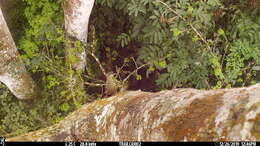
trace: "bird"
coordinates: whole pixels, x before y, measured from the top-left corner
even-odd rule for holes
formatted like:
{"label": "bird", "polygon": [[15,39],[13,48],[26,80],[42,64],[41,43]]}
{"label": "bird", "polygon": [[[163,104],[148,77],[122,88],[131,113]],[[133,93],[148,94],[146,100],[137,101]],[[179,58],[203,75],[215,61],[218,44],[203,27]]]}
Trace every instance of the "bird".
{"label": "bird", "polygon": [[126,85],[128,85],[127,82],[121,81],[116,78],[116,74],[112,72],[110,72],[106,74],[105,90],[105,97],[107,97],[117,94],[118,92],[122,92],[126,90],[128,86]]}
{"label": "bird", "polygon": [[117,80],[114,73],[112,72],[110,72],[106,74],[105,90],[105,96],[108,97],[113,95],[117,93],[119,89],[119,87],[120,81]]}

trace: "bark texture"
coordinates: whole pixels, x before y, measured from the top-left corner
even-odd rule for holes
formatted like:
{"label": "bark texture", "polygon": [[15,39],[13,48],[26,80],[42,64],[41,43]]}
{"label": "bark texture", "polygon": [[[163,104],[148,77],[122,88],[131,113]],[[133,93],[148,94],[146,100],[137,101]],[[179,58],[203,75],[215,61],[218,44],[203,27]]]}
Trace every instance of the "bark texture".
{"label": "bark texture", "polygon": [[87,42],[88,28],[89,18],[94,4],[94,0],[65,0],[63,6],[65,23],[66,35],[66,45],[65,49],[66,59],[66,63],[68,71],[67,70],[68,77],[65,79],[67,83],[67,89],[69,93],[72,98],[78,98],[85,97],[84,82],[81,75],[84,71],[86,66],[86,52],[85,48],[77,42],[84,43],[85,46]]}
{"label": "bark texture", "polygon": [[19,57],[19,54],[16,47],[3,15],[1,8],[0,9],[0,81],[6,85],[17,98],[22,99],[31,99],[38,96],[38,91],[36,86],[29,73],[27,72],[25,67],[23,63]]}
{"label": "bark texture", "polygon": [[[70,44],[73,43],[76,39],[84,43],[88,42],[87,41],[88,29],[88,25],[91,12],[94,4],[94,0],[65,0],[63,5],[65,21],[65,27],[67,35],[68,41],[73,41],[68,43]],[[79,70],[84,70],[86,61],[86,53],[84,49],[78,49],[74,47],[72,46],[74,45],[67,45],[67,49],[71,49],[67,51],[67,56],[72,55],[79,59],[78,61],[73,63],[73,68]]]}
{"label": "bark texture", "polygon": [[162,91],[157,93],[153,93],[138,91],[131,91],[120,93],[110,98],[104,99],[85,105],[70,115],[65,119],[56,125],[20,136],[7,139],[7,141],[99,141],[200,141],[251,140],[260,140],[260,84],[245,88],[240,88],[204,91],[205,90],[185,89],[176,89],[168,91]]}

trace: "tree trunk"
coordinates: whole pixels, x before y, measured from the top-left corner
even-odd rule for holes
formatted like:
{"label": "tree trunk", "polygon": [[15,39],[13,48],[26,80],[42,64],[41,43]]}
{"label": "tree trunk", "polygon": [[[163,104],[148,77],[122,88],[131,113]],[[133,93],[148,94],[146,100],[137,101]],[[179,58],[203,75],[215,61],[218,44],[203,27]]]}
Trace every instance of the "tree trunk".
{"label": "tree trunk", "polygon": [[86,44],[87,42],[88,28],[89,18],[94,4],[94,0],[65,0],[63,5],[65,21],[66,39],[67,37],[66,48],[66,62],[68,69],[68,74],[69,78],[67,79],[68,85],[68,90],[75,93],[79,93],[84,92],[84,83],[81,77],[81,75],[85,68],[86,64],[86,52],[84,48],[80,43],[82,43]]}
{"label": "tree trunk", "polygon": [[85,105],[78,110],[71,114],[65,119],[59,123],[50,127],[23,135],[7,139],[7,141],[99,141],[221,141],[229,141],[260,140],[260,84],[245,88],[241,88],[214,90],[207,91],[191,89],[176,89],[169,91],[163,91],[156,93],[152,93],[137,91],[123,92],[107,99],[99,100],[89,104]]}
{"label": "tree trunk", "polygon": [[22,99],[31,99],[37,97],[38,93],[37,87],[35,83],[27,71],[23,63],[19,57],[19,54],[16,47],[10,32],[4,18],[1,8],[0,9],[0,81],[6,85],[17,98]]}

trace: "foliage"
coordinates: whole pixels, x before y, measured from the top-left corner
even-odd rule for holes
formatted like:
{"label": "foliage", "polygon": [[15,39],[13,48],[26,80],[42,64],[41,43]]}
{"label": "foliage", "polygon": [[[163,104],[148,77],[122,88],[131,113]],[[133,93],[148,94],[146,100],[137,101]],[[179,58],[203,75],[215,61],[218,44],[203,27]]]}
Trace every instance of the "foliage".
{"label": "foliage", "polygon": [[253,77],[255,74],[252,69],[253,65],[259,65],[260,49],[259,51],[260,45],[260,19],[259,14],[256,20],[254,17],[256,15],[250,16],[237,12],[238,14],[232,23],[233,28],[229,28],[230,30],[227,34],[228,39],[229,37],[230,42],[230,46],[228,54],[226,58],[225,75],[226,73],[226,82],[231,83],[229,84],[234,85],[237,83],[243,84],[241,85],[247,84],[254,79]]}
{"label": "foliage", "polygon": [[[209,0],[205,1],[175,0],[119,0],[117,4],[114,0],[97,0],[97,4],[119,11],[123,11],[121,15],[127,15],[126,19],[121,22],[129,22],[128,27],[117,35],[117,40],[119,45],[124,48],[132,42],[141,44],[138,53],[139,62],[148,63],[150,66],[147,71],[147,75],[155,72],[160,73],[156,82],[161,88],[180,87],[211,88],[218,88],[249,85],[254,83],[256,72],[251,69],[259,60],[259,16],[259,9],[256,2],[250,6],[244,1],[240,1],[236,3],[231,1]],[[112,14],[108,16],[116,19]],[[123,4],[126,7],[118,7]]]}
{"label": "foliage", "polygon": [[[23,24],[18,23],[12,25],[20,26],[22,33],[21,37],[16,43],[21,53],[21,57],[25,63],[27,68],[32,74],[34,79],[41,88],[41,96],[31,107],[27,104],[14,98],[8,90],[1,85],[0,91],[2,92],[0,102],[1,110],[0,119],[0,135],[13,136],[25,132],[33,130],[53,124],[61,120],[69,113],[73,111],[84,103],[84,99],[76,98],[78,99],[72,99],[70,95],[66,90],[65,83],[67,76],[65,72],[66,69],[64,59],[64,31],[62,1],[50,0],[41,0],[37,1],[33,0],[23,0],[23,4],[27,6],[19,9],[19,13],[23,13]],[[11,30],[14,35],[21,35],[12,30]],[[16,15],[14,19],[19,19],[19,15]]]}
{"label": "foliage", "polygon": [[[1,118],[0,125],[0,134],[3,136],[12,136],[26,132],[30,130],[34,130],[38,128],[39,128],[40,124],[39,123],[46,126],[48,125],[43,118],[41,114],[38,113],[37,108],[33,109],[28,108],[28,106],[26,106],[26,103],[19,101],[12,96],[8,90],[1,84],[0,87],[0,103],[1,107],[0,112],[0,120]],[[44,106],[42,105],[41,105],[39,106]]]}
{"label": "foliage", "polygon": [[[93,10],[89,30],[88,51],[94,54],[101,62],[97,63],[92,55],[88,54],[86,71],[83,76],[85,81],[99,84],[104,82],[105,78],[99,66],[101,64],[106,72],[112,72],[117,73],[120,80],[126,77],[135,69],[142,64],[148,64],[147,68],[134,72],[135,76],[129,79],[129,85],[132,81],[135,87],[144,82],[144,86],[148,86],[150,80],[156,84],[155,90],[183,87],[192,87],[202,89],[230,88],[236,86],[244,86],[253,84],[260,80],[257,75],[258,71],[254,70],[254,66],[260,65],[260,12],[257,2],[249,0],[234,1],[230,0],[146,0],[96,0]],[[64,58],[65,54],[64,47],[67,42],[64,36],[64,29],[62,5],[62,0],[23,0],[24,5],[15,11],[16,16],[23,19],[13,24],[12,32],[16,38],[19,50],[27,67],[42,90],[42,97],[31,107],[24,103],[15,99],[5,87],[0,87],[0,112],[0,136],[9,133],[13,135],[32,130],[52,124],[62,119],[70,112],[74,110],[86,102],[80,92],[76,95],[71,95],[65,86],[68,77],[76,73],[72,70],[67,70]],[[93,99],[102,97],[102,88],[86,86],[87,93],[93,95]],[[76,41],[74,45],[79,49],[83,49],[81,42]],[[78,61],[75,57],[71,57],[70,61]],[[21,30],[15,32],[18,25]],[[16,14],[24,14],[22,17]]]}

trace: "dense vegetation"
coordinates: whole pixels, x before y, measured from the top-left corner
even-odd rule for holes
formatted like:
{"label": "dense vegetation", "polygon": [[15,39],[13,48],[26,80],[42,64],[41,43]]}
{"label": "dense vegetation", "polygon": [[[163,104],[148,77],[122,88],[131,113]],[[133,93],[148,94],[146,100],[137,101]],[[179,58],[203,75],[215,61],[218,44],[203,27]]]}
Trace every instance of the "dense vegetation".
{"label": "dense vegetation", "polygon": [[[259,3],[254,0],[241,0],[237,1],[227,0],[128,0],[96,0],[93,10],[89,30],[89,49],[98,57],[106,71],[117,73],[119,78],[124,78],[141,65],[147,64],[128,79],[129,90],[141,89],[145,91],[157,91],[165,89],[188,87],[202,89],[231,88],[252,85],[259,81],[258,71],[253,68],[260,64],[260,12]],[[64,58],[64,46],[65,41],[64,30],[62,0],[13,0],[12,9],[7,10],[9,26],[26,66],[41,89],[42,96],[32,107],[25,103],[17,100],[12,95],[2,84],[0,88],[0,135],[11,136],[50,125],[62,119],[68,114],[85,103],[101,98],[103,94],[103,87],[85,86],[87,98],[74,98],[68,93],[64,84],[66,78]],[[88,64],[83,77],[86,82],[101,83],[105,79],[98,65],[93,56],[89,55],[87,59]]]}

